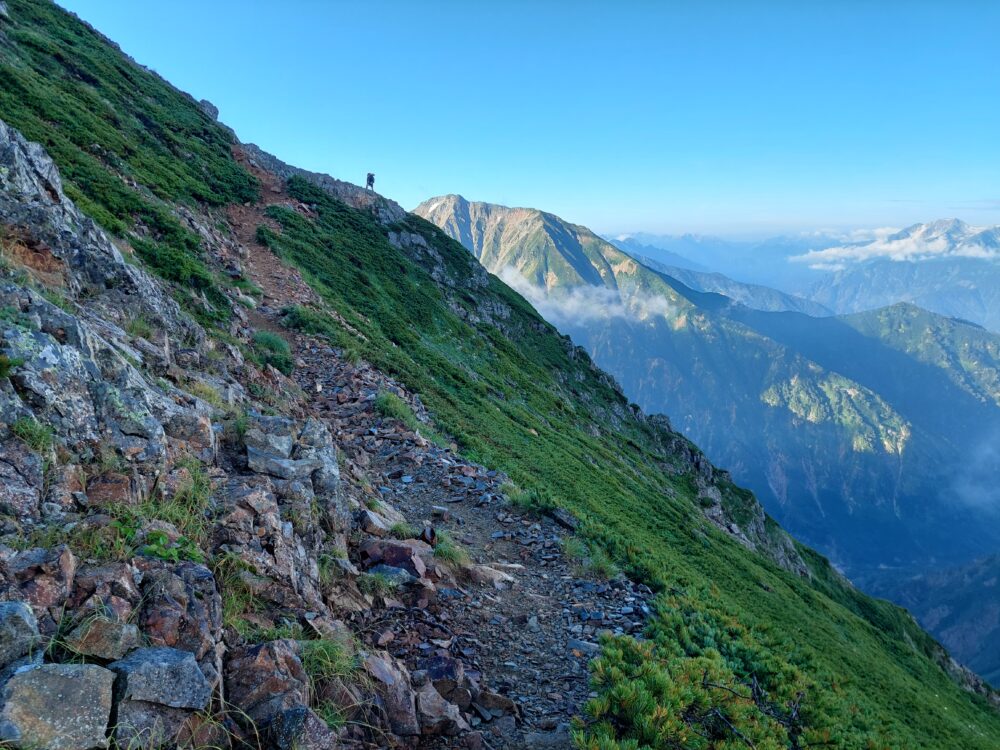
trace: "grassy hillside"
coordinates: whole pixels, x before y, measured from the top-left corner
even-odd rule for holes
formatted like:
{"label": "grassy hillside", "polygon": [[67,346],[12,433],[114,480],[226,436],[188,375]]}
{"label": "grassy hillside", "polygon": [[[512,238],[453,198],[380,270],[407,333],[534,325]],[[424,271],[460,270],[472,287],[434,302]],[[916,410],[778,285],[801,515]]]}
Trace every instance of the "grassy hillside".
{"label": "grassy hillside", "polygon": [[232,135],[201,110],[190,97],[167,85],[159,76],[129,60],[101,36],[49,2],[8,2],[9,20],[0,19],[0,116],[31,140],[41,143],[59,166],[67,195],[103,226],[124,239],[156,273],[178,284],[180,301],[206,323],[228,318],[228,307],[218,287],[231,283],[208,267],[197,234],[185,227],[170,207],[169,203],[219,205],[256,199],[257,181],[230,157]]}
{"label": "grassy hillside", "polygon": [[[289,209],[269,209],[281,231],[260,227],[257,236],[285,260],[299,268],[329,306],[339,312],[357,333],[350,333],[321,308],[290,310],[288,324],[329,336],[340,345],[395,374],[424,399],[442,430],[456,439],[464,452],[508,473],[521,490],[513,496],[527,505],[560,504],[583,518],[586,538],[607,550],[623,566],[662,592],[649,643],[609,642],[595,672],[600,696],[590,708],[597,723],[580,740],[587,747],[744,747],[742,736],[759,748],[791,747],[801,729],[804,746],[923,748],[994,748],[1000,735],[1000,717],[982,700],[960,690],[936,664],[937,646],[903,611],[847,588],[819,556],[802,549],[815,574],[810,581],[784,571],[717,531],[702,516],[684,440],[636,416],[611,381],[513,291],[485,273],[461,246],[421,219],[409,218],[399,227],[420,237],[402,251],[388,241],[388,229],[302,180],[288,186],[295,197],[314,208],[308,216]],[[175,240],[169,204],[196,201],[211,205],[250,198],[254,184],[230,159],[225,131],[212,124],[192,101],[129,62],[75,20],[45,2],[10,1],[11,21],[4,24],[0,117],[50,146],[82,206],[109,229],[146,245],[139,256],[169,277],[176,252],[221,284],[193,238]],[[801,699],[801,723],[789,722],[783,712],[766,716],[744,696],[751,677],[775,707]],[[753,502],[745,492],[723,484],[724,502],[734,508]],[[147,211],[162,211],[162,226],[151,231]],[[86,139],[78,130],[88,117]]]}

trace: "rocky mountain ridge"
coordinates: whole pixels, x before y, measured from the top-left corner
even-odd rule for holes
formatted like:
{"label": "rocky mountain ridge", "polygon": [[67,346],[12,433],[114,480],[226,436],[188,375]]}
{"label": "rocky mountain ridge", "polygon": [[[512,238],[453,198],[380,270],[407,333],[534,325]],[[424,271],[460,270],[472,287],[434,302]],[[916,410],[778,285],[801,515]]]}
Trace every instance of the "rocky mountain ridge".
{"label": "rocky mountain ridge", "polygon": [[50,2],[12,0],[0,28],[0,119],[18,126],[1,153],[11,190],[4,214],[1,389],[11,409],[0,412],[4,508],[0,532],[1,736],[14,747],[508,747],[629,746],[650,730],[660,745],[699,736],[789,748],[800,740],[838,746],[991,747],[1000,729],[991,691],[962,669],[901,610],[854,591],[818,554],[790,539],[754,500],[660,417],[645,416],[586,355],[431,224],[409,214],[393,221],[389,203],[327,177],[269,172],[262,157],[214,121],[213,107],[177,92]]}

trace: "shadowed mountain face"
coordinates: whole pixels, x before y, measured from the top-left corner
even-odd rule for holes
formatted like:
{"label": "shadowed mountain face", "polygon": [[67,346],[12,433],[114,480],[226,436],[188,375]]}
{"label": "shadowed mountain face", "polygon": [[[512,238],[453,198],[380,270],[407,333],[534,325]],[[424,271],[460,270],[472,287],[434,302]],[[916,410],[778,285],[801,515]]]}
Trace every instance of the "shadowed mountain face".
{"label": "shadowed mountain face", "polygon": [[1000,331],[1000,263],[991,260],[971,258],[946,258],[917,261],[878,260],[842,270],[817,283],[809,293],[812,299],[839,312],[853,312],[876,308],[904,300],[941,314],[973,321],[993,331]]}
{"label": "shadowed mountain face", "polygon": [[739,480],[754,489],[780,521],[853,572],[875,565],[966,559],[993,550],[1000,539],[999,499],[988,487],[1000,478],[1000,467],[990,467],[988,447],[1000,432],[1000,338],[980,328],[905,305],[840,317],[817,318],[791,311],[757,310],[719,294],[694,289],[671,276],[643,265],[587,230],[541,212],[468,202],[457,196],[429,200],[415,210],[463,242],[490,269],[527,296],[542,313],[589,350],[599,363],[617,377],[628,395],[646,410],[662,412]]}
{"label": "shadowed mountain face", "polygon": [[978,673],[993,684],[1000,684],[1000,601],[996,592],[1000,583],[1000,555],[994,555],[960,567],[931,572],[908,573],[896,570],[873,571],[859,582],[874,594],[893,599],[911,611],[922,625],[936,634],[956,658],[967,664],[974,665]]}

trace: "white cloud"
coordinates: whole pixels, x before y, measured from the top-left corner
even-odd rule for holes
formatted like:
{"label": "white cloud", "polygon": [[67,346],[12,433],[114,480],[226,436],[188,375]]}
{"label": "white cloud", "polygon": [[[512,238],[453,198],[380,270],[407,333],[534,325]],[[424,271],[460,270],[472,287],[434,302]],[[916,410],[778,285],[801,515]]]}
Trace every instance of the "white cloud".
{"label": "white cloud", "polygon": [[791,258],[793,262],[807,263],[812,268],[823,270],[841,270],[850,264],[879,259],[898,261],[919,261],[945,257],[958,257],[1000,260],[1000,228],[973,227],[956,220],[942,220],[926,224],[916,225],[900,231],[892,229],[865,230],[857,235],[857,239],[840,245],[808,252]]}
{"label": "white cloud", "polygon": [[533,284],[513,267],[507,266],[499,271],[498,277],[528,300],[545,319],[558,327],[572,323],[578,324],[615,318],[622,318],[640,321],[655,317],[669,317],[675,312],[675,307],[662,295],[635,295],[624,301],[617,290],[599,286],[582,285],[567,290],[561,289],[548,290],[541,286]]}

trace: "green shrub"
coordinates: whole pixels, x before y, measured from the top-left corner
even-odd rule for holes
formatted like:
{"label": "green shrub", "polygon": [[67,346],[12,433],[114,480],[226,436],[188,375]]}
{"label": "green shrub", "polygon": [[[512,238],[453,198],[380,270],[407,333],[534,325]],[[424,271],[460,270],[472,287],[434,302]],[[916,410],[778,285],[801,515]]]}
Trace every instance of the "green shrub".
{"label": "green shrub", "polygon": [[221,395],[217,389],[208,384],[198,380],[190,380],[185,383],[184,388],[190,394],[199,398],[217,409],[224,409],[226,405]]}
{"label": "green shrub", "polygon": [[383,573],[362,573],[357,580],[359,589],[364,593],[375,596],[388,596],[396,590],[397,586],[395,582],[390,579]]}
{"label": "green shrub", "polygon": [[279,335],[269,331],[257,331],[253,337],[253,342],[255,351],[263,363],[269,364],[286,375],[290,375],[294,367],[294,363],[289,344]]}
{"label": "green shrub", "polygon": [[389,530],[389,535],[398,539],[413,539],[419,537],[421,533],[421,529],[411,524],[403,522],[399,522],[392,525]]}

